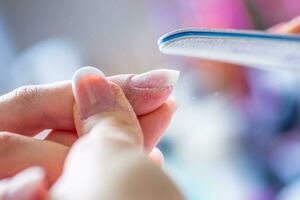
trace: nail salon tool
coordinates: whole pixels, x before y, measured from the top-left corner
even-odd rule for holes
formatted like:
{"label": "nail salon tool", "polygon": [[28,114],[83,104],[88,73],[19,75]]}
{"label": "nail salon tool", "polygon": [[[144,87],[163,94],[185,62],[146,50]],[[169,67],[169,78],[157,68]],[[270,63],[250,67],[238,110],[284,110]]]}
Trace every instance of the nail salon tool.
{"label": "nail salon tool", "polygon": [[158,42],[159,46],[161,52],[168,54],[194,57],[231,63],[244,65],[258,68],[271,69],[275,68],[277,69],[300,70],[300,36],[292,35],[286,35],[272,34],[263,32],[251,31],[223,30],[193,29],[182,29],[167,34],[161,37]]}

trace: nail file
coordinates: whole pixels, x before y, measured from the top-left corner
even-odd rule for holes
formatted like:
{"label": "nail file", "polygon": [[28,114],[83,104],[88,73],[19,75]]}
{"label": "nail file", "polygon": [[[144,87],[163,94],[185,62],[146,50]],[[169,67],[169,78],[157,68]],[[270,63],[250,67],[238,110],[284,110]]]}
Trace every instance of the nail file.
{"label": "nail file", "polygon": [[182,29],[167,34],[161,37],[158,42],[160,51],[167,54],[187,56],[232,63],[244,65],[252,67],[268,69],[286,69],[295,71],[300,69],[300,36],[292,35],[281,35],[255,31],[220,30],[198,29]]}

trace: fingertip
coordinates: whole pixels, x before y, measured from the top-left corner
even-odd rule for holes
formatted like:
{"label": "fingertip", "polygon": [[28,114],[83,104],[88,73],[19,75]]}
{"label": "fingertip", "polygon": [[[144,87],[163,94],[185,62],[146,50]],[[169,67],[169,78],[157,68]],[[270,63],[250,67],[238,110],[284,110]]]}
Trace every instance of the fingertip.
{"label": "fingertip", "polygon": [[139,120],[143,131],[144,137],[144,146],[146,150],[147,151],[151,150],[158,142],[164,132],[168,126],[172,118],[173,114],[176,110],[177,106],[175,101],[170,99],[171,100],[167,100],[164,104],[154,111],[148,114],[139,117]]}
{"label": "fingertip", "polygon": [[161,106],[170,96],[172,92],[174,86],[178,81],[180,75],[179,71],[167,69],[162,69],[160,70],[155,70],[141,74],[137,75],[120,75],[114,76],[109,79],[119,85],[123,90],[127,98],[128,99],[137,115],[141,116],[151,112],[155,110]]}
{"label": "fingertip", "polygon": [[97,75],[101,77],[105,77],[104,73],[100,70],[94,67],[90,66],[85,66],[87,67],[83,67],[79,69],[73,74],[72,81],[72,87],[74,95],[76,92],[76,87],[74,86],[76,86],[78,81],[83,77],[90,75]]}
{"label": "fingertip", "polygon": [[103,73],[103,72],[96,68],[92,67],[84,67],[76,71],[72,79],[72,87],[75,98],[76,103],[80,116],[80,118],[85,119],[96,113],[101,112],[114,106],[115,101],[113,92],[110,84]]}
{"label": "fingertip", "polygon": [[73,87],[75,99],[75,105],[73,110],[74,114],[74,123],[79,136],[89,133],[89,135],[96,135],[102,137],[99,133],[103,131],[111,132],[112,135],[119,134],[130,136],[130,142],[142,146],[142,136],[140,127],[136,116],[121,87],[107,79],[98,69],[90,67],[85,67],[85,68],[78,70],[73,77]]}
{"label": "fingertip", "polygon": [[137,115],[141,116],[151,112],[155,110],[161,106],[170,96],[173,90],[173,86],[167,86],[162,88],[150,89],[140,89],[129,86],[125,91],[126,96],[128,99]]}
{"label": "fingertip", "polygon": [[176,98],[172,97],[170,98],[166,101],[166,105],[172,113],[175,113],[178,108],[178,104],[175,99]]}
{"label": "fingertip", "polygon": [[162,88],[168,86],[173,86],[177,84],[180,75],[180,71],[168,69],[161,69],[157,70],[154,70],[137,75],[132,76],[131,78],[130,83],[133,87],[144,89],[151,89]]}
{"label": "fingertip", "polygon": [[300,16],[299,16],[295,18],[294,18],[291,20],[285,23],[279,24],[278,26],[274,26],[278,28],[273,31],[281,34],[299,34],[300,32]]}
{"label": "fingertip", "polygon": [[39,167],[31,167],[19,173],[12,178],[5,182],[6,186],[5,184],[6,189],[0,194],[0,198],[2,196],[4,200],[33,200],[42,199],[46,196],[47,190],[47,184],[46,177],[45,173],[43,169]]}
{"label": "fingertip", "polygon": [[158,69],[160,70],[155,70],[144,73],[137,75],[132,76],[129,82],[128,82],[131,89],[137,92],[135,93],[140,95],[137,97],[133,95],[133,97],[127,97],[130,99],[132,98],[137,102],[135,107],[138,112],[137,113],[141,115],[148,113],[156,109],[164,103],[170,96],[174,86],[176,85],[179,79],[180,75],[180,71],[168,69]]}
{"label": "fingertip", "polygon": [[156,147],[150,152],[150,153],[148,157],[150,161],[151,160],[152,161],[160,167],[162,167],[162,166],[164,163],[164,156],[162,152]]}

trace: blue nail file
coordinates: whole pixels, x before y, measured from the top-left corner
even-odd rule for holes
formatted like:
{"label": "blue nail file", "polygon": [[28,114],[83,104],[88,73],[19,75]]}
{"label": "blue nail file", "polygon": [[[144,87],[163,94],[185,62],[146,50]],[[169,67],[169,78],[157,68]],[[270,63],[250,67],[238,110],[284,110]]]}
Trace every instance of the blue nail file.
{"label": "blue nail file", "polygon": [[160,51],[167,54],[195,57],[244,65],[252,67],[268,69],[277,69],[300,70],[300,36],[292,35],[287,35],[271,34],[263,32],[251,31],[223,30],[195,29],[182,29],[167,34],[161,37],[158,42]]}

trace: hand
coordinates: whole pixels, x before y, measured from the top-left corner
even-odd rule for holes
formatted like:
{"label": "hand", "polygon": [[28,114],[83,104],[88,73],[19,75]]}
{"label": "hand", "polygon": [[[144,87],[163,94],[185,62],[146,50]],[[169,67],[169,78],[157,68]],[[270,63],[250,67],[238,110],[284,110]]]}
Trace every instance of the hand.
{"label": "hand", "polygon": [[20,172],[11,178],[3,179],[0,182],[0,200],[40,200],[45,198],[47,194],[47,186],[48,188],[46,177],[44,171],[39,167],[32,167],[27,169]]}
{"label": "hand", "polygon": [[300,34],[300,16],[297,17],[293,19],[288,22],[284,22],[276,25],[268,29],[268,32],[284,34]]}
{"label": "hand", "polygon": [[[45,170],[51,185],[60,175],[64,160],[72,143],[78,138],[73,121],[72,110],[74,99],[70,82],[62,82],[49,85],[22,87],[6,95],[0,97],[0,163],[0,179],[10,177],[18,172],[31,166],[40,166]],[[110,77],[109,80],[117,84],[121,87],[132,106],[137,116],[143,130],[144,136],[144,146],[147,151],[151,151],[170,121],[173,112],[176,106],[173,101],[167,100],[172,90],[172,84],[174,83],[170,78],[178,76],[176,71],[168,70],[158,70],[140,75],[121,75]],[[44,140],[37,140],[30,137],[44,129],[53,129],[48,137]],[[158,154],[154,152],[152,158],[156,159]],[[5,192],[0,193],[0,199]]]}
{"label": "hand", "polygon": [[73,80],[73,90],[75,95],[76,103],[74,110],[74,116],[76,128],[80,137],[71,149],[67,157],[62,175],[51,189],[50,194],[50,199],[57,200],[65,200],[88,199],[92,200],[101,199],[110,200],[166,199],[181,200],[183,198],[178,190],[161,169],[149,161],[145,155],[143,146],[144,136],[140,123],[122,90],[119,86],[108,81],[100,71],[95,69],[88,69],[84,68],[76,73]]}
{"label": "hand", "polygon": [[[192,65],[197,66],[203,66],[201,67],[195,67],[193,73],[196,73],[196,77],[200,77],[203,88],[211,92],[218,91],[225,91],[227,94],[232,95],[236,98],[236,97],[240,97],[248,95],[250,91],[249,92],[248,78],[245,74],[244,68],[239,65],[221,62],[211,61],[213,60],[192,59]],[[284,34],[291,35],[300,34],[300,15],[290,21],[278,24],[265,31],[277,34]],[[210,78],[213,77],[213,79]]]}

